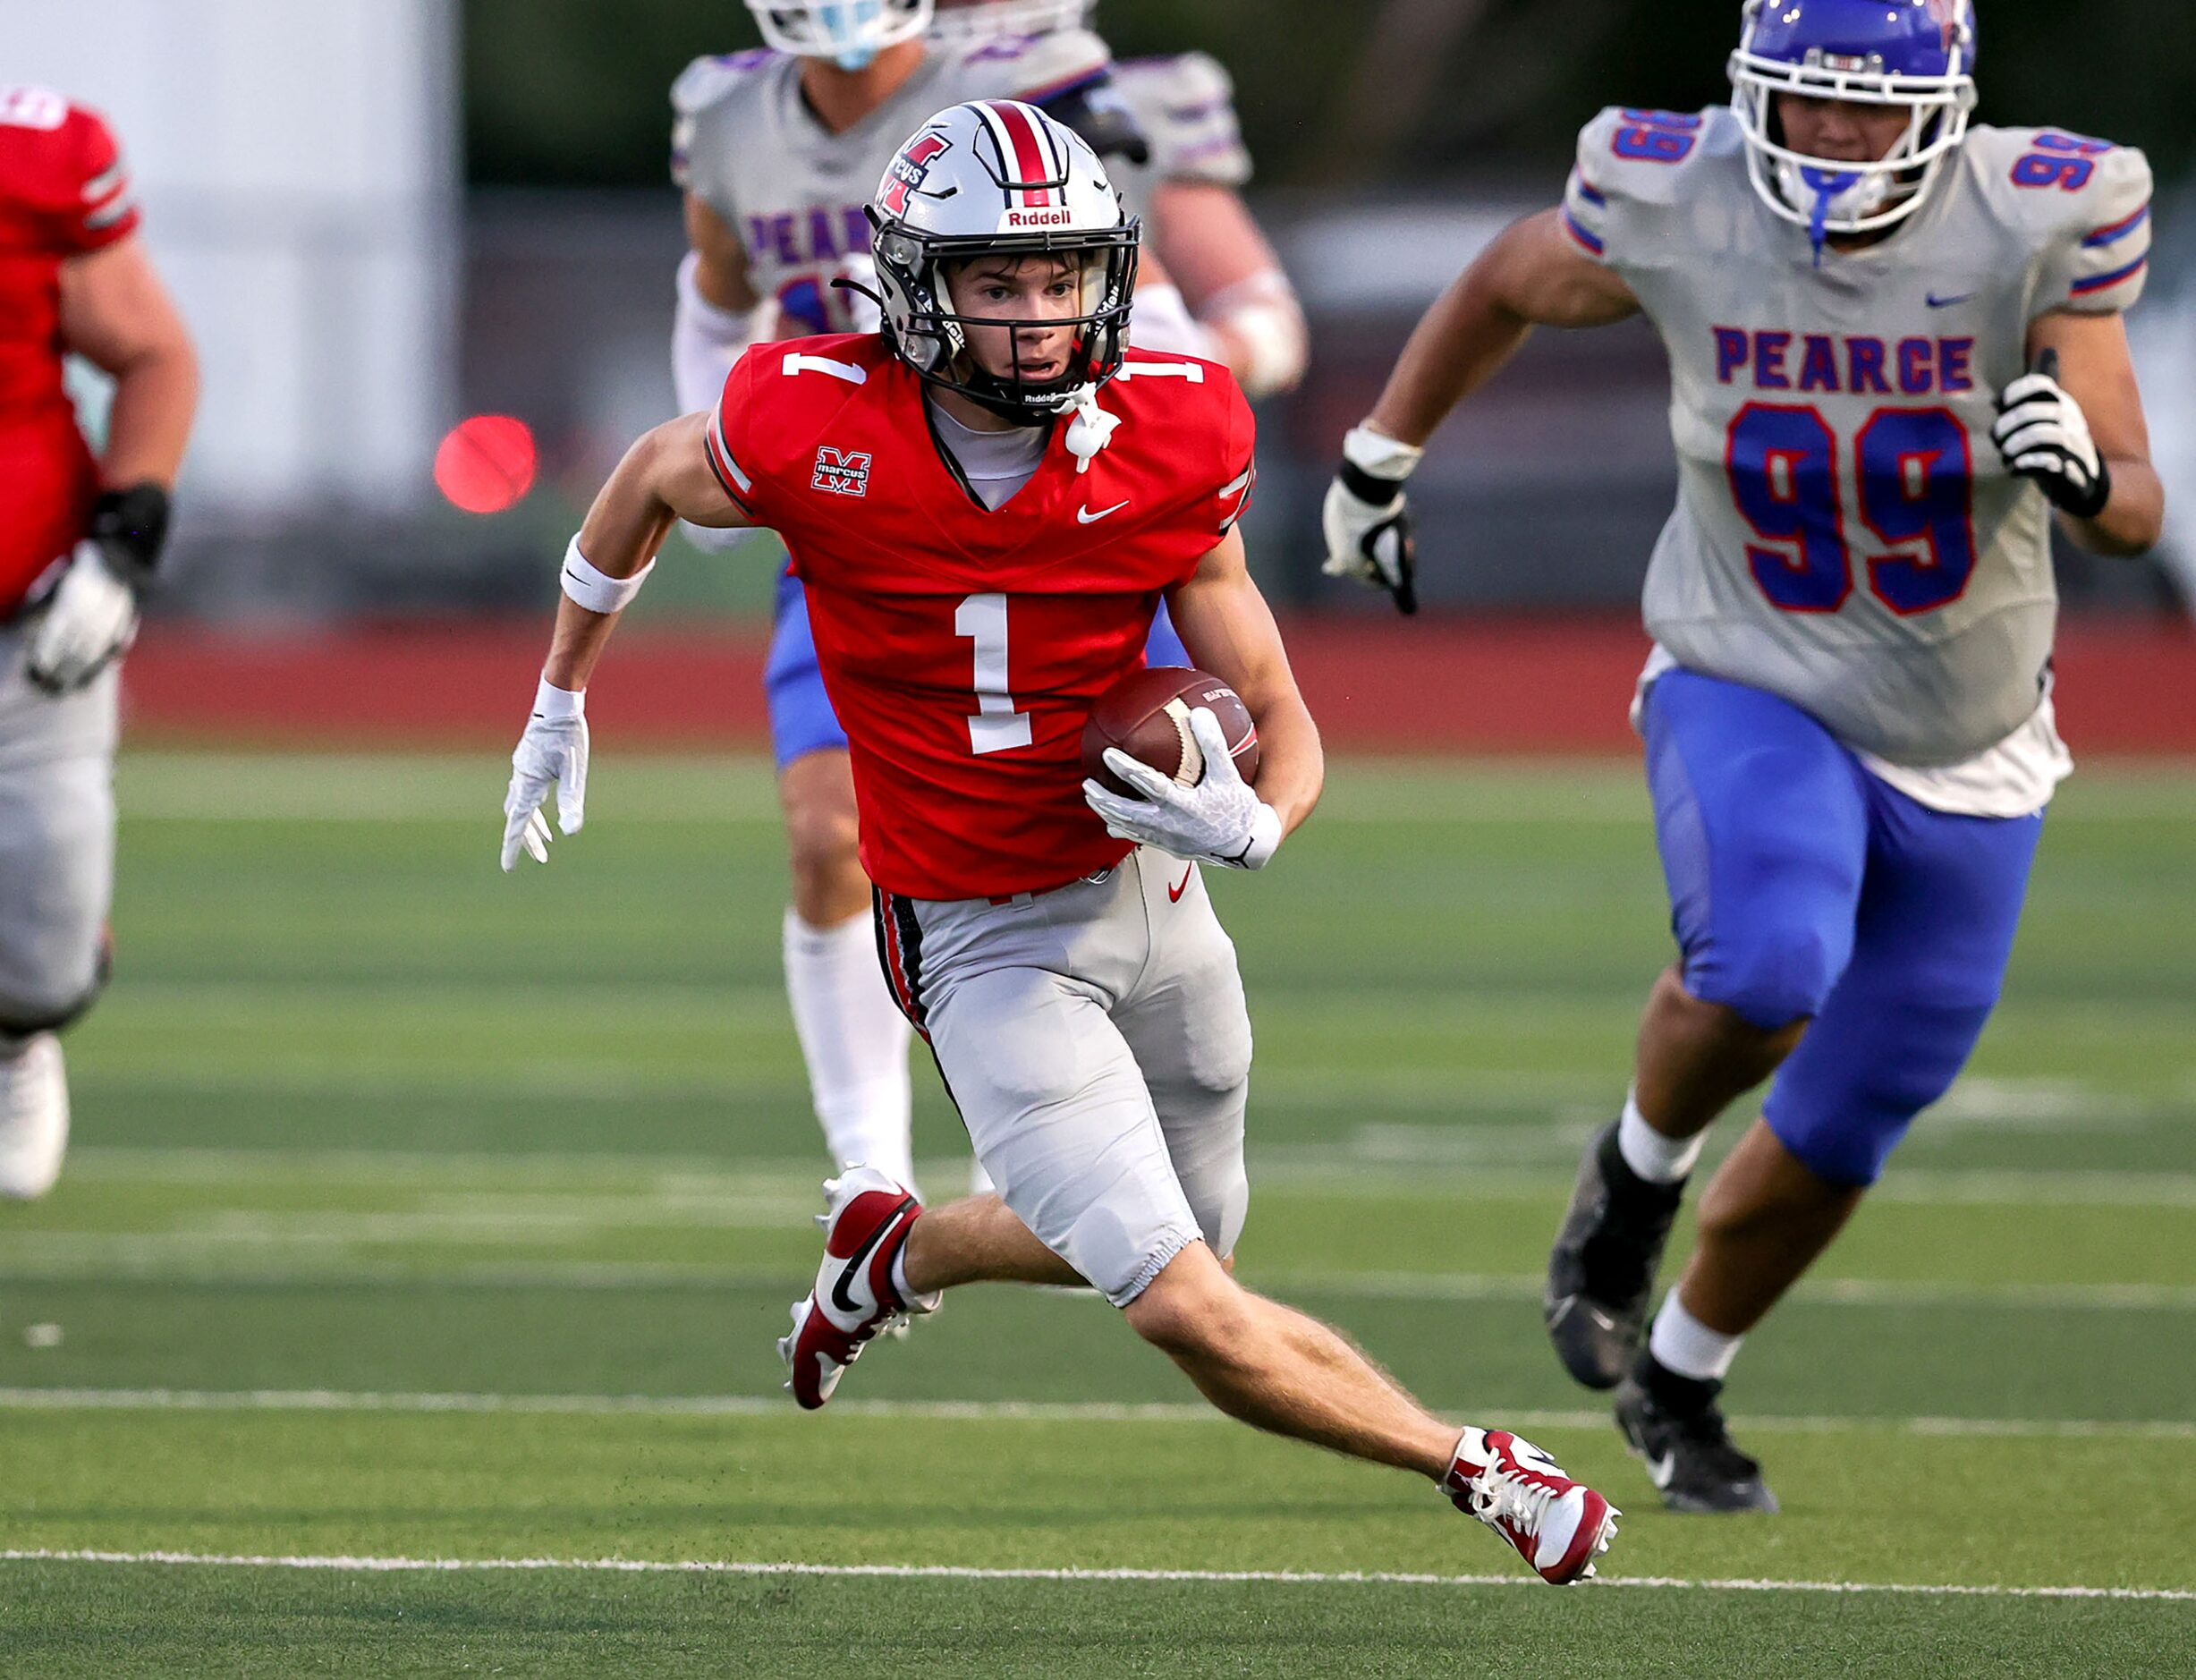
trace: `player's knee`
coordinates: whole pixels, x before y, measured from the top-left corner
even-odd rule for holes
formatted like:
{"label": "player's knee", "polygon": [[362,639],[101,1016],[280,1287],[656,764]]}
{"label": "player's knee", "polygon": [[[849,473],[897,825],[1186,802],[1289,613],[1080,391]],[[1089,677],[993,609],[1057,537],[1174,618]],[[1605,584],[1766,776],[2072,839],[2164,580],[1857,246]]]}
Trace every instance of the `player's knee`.
{"label": "player's knee", "polygon": [[1958,1066],[1932,1065],[1920,1059],[1885,1055],[1846,1070],[1847,1077],[1836,1082],[1804,1082],[1773,1092],[1764,1117],[1785,1150],[1811,1173],[1828,1183],[1844,1186],[1872,1186],[1917,1116],[1947,1092]]}
{"label": "player's knee", "polygon": [[859,860],[857,820],[852,806],[824,799],[787,799],[784,814],[794,905],[814,925],[827,925],[861,912],[869,902],[869,886]]}
{"label": "player's knee", "polygon": [[1822,927],[1803,923],[1763,929],[1716,952],[1708,960],[1687,965],[1686,989],[1702,1001],[1720,1005],[1759,1031],[1770,1034],[1819,1014],[1850,954],[1850,942]]}
{"label": "player's knee", "polygon": [[1179,1252],[1124,1309],[1124,1315],[1138,1336],[1172,1358],[1194,1360],[1224,1357],[1242,1346],[1249,1325],[1243,1290],[1202,1245],[1193,1245]]}
{"label": "player's knee", "polygon": [[1249,1186],[1240,1147],[1229,1159],[1214,1163],[1203,1169],[1182,1172],[1183,1187],[1207,1246],[1226,1265],[1230,1263],[1247,1217]]}
{"label": "player's knee", "polygon": [[93,1006],[105,988],[108,967],[103,954],[89,973],[0,981],[0,1043],[26,1039],[38,1033],[62,1031],[77,1023]]}

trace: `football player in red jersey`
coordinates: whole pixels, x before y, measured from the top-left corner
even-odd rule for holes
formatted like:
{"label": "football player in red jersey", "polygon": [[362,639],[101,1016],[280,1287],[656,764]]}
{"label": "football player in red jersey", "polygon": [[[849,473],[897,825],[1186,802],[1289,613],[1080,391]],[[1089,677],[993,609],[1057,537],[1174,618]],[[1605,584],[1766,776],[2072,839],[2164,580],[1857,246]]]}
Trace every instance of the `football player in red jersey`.
{"label": "football player in red jersey", "polygon": [[[115,661],[135,634],[138,598],[153,573],[196,401],[196,364],[190,340],[136,233],[140,216],[114,138],[98,116],[44,89],[0,88],[0,1196],[40,1196],[58,1176],[68,1133],[69,1101],[57,1033],[89,1007],[104,980],[114,844],[112,759],[117,730]],[[115,379],[107,443],[96,460],[77,425],[63,379],[64,355],[81,356]]]}
{"label": "football player in red jersey", "polygon": [[[1197,866],[1261,868],[1318,798],[1323,755],[1235,527],[1251,483],[1252,422],[1242,392],[1218,364],[1123,355],[1139,238],[1096,157],[1072,132],[1026,104],[982,100],[935,116],[900,150],[871,208],[885,332],[792,340],[748,352],[713,410],[658,427],[627,453],[566,554],[558,624],[506,798],[503,865],[547,857],[551,787],[567,835],[581,827],[587,755],[583,692],[610,632],[674,521],[777,530],[806,588],[825,681],[851,742],[863,866],[875,884],[878,952],[902,1009],[928,1040],[996,1191],[927,1212],[900,1181],[860,1165],[827,1184],[826,1258],[781,1346],[799,1404],[819,1408],[877,1331],[960,1284],[988,1280],[1097,1286],[1223,1411],[1262,1428],[1429,1476],[1556,1583],[1583,1579],[1615,1530],[1609,1505],[1515,1437],[1435,1419],[1333,1329],[1236,1284],[1228,1261],[1248,1204],[1242,1142],[1251,1038],[1233,947],[1215,917]],[[1120,759],[1144,798],[1118,798],[1081,777],[1080,733],[1096,699],[1136,666],[1162,597],[1196,660],[1242,695],[1264,751],[1257,789],[1240,780],[1209,709],[1191,713],[1205,768],[1189,787]]]}

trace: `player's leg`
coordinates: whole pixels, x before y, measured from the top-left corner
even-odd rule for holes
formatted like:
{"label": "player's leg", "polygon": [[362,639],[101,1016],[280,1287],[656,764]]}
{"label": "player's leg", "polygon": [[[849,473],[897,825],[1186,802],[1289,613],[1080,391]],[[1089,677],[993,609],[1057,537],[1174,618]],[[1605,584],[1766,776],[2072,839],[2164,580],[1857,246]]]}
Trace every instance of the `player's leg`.
{"label": "player's leg", "polygon": [[787,994],[827,1150],[841,1167],[867,1161],[903,1184],[912,1182],[908,1028],[879,972],[870,913],[871,888],[858,860],[856,809],[846,740],[824,691],[799,581],[788,575],[780,580],[778,607],[766,682],[793,883],[783,937]]}
{"label": "player's leg", "polygon": [[1621,1381],[1642,1336],[1656,1268],[1706,1128],[1731,1100],[1768,1076],[1798,1042],[1847,962],[1866,850],[1867,813],[1862,775],[1851,755],[1810,715],[1764,692],[1680,670],[1655,683],[1642,717],[1648,772],[1681,963],[1657,981],[1641,1027],[1634,1085],[1621,1116],[1590,1142],[1549,1263],[1545,1311],[1552,1343],[1574,1379],[1597,1389]]}
{"label": "player's leg", "polygon": [[114,853],[112,767],[117,683],[111,670],[81,692],[56,699],[39,694],[21,680],[14,637],[0,641],[0,1196],[28,1200],[48,1191],[61,1170],[71,1121],[65,1073],[58,1034],[90,1007],[105,981]]}
{"label": "player's leg", "polygon": [[1620,1395],[1620,1419],[1679,1509],[1774,1508],[1752,1462],[1728,1447],[1715,1401],[1742,1339],[1833,1240],[1915,1116],[1946,1090],[1966,1061],[2001,990],[2041,821],[1954,816],[1929,810],[1870,776],[1871,843],[1852,960],[1802,1045],[1779,1072],[1759,1120],[1710,1182],[1700,1201],[1699,1237],[1683,1277],[1657,1317],[1649,1345]]}

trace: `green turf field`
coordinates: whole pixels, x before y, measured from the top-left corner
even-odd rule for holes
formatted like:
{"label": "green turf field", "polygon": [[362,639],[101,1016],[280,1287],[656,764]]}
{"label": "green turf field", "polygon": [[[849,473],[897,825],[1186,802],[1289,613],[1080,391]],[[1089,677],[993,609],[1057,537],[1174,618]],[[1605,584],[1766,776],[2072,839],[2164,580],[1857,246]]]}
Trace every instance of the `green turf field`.
{"label": "green turf field", "polygon": [[[71,1040],[78,1143],[59,1191],[0,1222],[0,1674],[1008,1675],[2086,1675],[2196,1668],[2196,774],[2085,771],[2056,808],[2006,1001],[1968,1080],[1918,1130],[1826,1268],[1748,1346],[1728,1399],[1786,1509],[1767,1521],[1667,1517],[1597,1407],[1564,1381],[1539,1334],[1539,1268],[1582,1141],[1621,1096],[1638,1002],[1667,944],[1642,799],[1629,768],[1336,767],[1327,809],[1268,874],[1214,884],[1242,955],[1259,1040],[1244,1279],[1340,1322],[1434,1404],[1529,1432],[1630,1509],[1604,1583],[1558,1594],[1428,1489],[1210,1420],[1178,1376],[1087,1296],[978,1289],[861,1362],[821,1418],[793,1411],[770,1345],[813,1265],[819,1158],[777,980],[781,862],[767,776],[752,762],[636,760],[599,742],[587,829],[540,871],[497,874],[497,759],[139,755],[124,761],[119,975],[106,1004]],[[918,1146],[934,1197],[965,1171],[954,1117],[923,1069]]]}

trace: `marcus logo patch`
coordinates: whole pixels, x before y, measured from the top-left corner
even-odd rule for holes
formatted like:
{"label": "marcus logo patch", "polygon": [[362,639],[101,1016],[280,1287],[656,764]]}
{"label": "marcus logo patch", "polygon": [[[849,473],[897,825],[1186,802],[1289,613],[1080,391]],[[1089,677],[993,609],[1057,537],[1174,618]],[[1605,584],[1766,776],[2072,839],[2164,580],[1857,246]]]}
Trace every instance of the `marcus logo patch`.
{"label": "marcus logo patch", "polygon": [[865,452],[844,452],[826,446],[818,448],[811,484],[813,489],[831,494],[852,496],[866,496],[871,465],[871,454]]}

